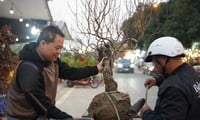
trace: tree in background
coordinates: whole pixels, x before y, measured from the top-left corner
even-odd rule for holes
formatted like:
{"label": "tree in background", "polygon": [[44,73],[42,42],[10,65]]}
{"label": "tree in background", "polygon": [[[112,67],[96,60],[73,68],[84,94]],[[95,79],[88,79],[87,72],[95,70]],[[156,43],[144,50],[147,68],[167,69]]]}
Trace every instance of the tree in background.
{"label": "tree in background", "polygon": [[[199,37],[200,31],[200,10],[199,5],[200,7],[200,1],[198,0],[192,0],[194,1],[188,0],[168,0],[170,1],[166,3],[162,3],[160,6],[160,10],[159,14],[154,16],[152,21],[147,29],[146,29],[144,38],[146,46],[148,46],[154,39],[159,37],[162,36],[173,36],[179,39],[183,44],[186,48],[190,48],[192,46],[193,42],[199,42],[200,40],[200,35]],[[154,32],[160,29],[162,31],[158,32]],[[151,35],[152,33],[157,33],[155,34]]]}
{"label": "tree in background", "polygon": [[[144,2],[140,2],[137,6],[136,10],[132,16],[130,16],[130,18],[124,21],[122,26],[121,29],[122,30],[124,34],[124,38],[133,38],[137,40],[138,45],[137,47],[141,49],[143,49],[144,45],[144,38],[146,29],[148,28],[151,23],[153,19],[153,16],[157,15],[159,13],[159,9],[160,5],[156,3],[153,2],[155,1],[150,1],[143,3]],[[156,31],[157,32],[161,31],[160,30],[160,29]]]}
{"label": "tree in background", "polygon": [[[144,24],[143,30],[139,23],[143,23],[140,21],[145,21],[146,16],[148,18],[148,15],[143,16],[142,11],[145,13],[145,9],[141,9],[140,4],[138,7],[139,10],[136,11],[132,17],[131,17],[126,21],[124,21],[122,29],[126,36],[131,36],[131,35],[135,38],[141,38],[140,42],[137,43],[143,43],[138,45],[139,47],[140,48],[147,49],[150,43],[157,38],[163,36],[173,36],[179,39],[187,49],[186,54],[187,55],[184,60],[185,62],[192,63],[191,61],[193,61],[199,58],[194,56],[200,56],[199,49],[200,48],[193,50],[195,49],[190,49],[194,43],[200,44],[200,9],[198,6],[200,5],[200,1],[196,0],[193,1],[189,0],[169,0],[168,2],[164,3],[160,3],[158,9],[157,7],[158,12],[153,12],[152,16],[150,17],[149,23],[146,24],[146,28]],[[142,16],[145,18],[140,20],[138,16]],[[150,5],[146,5],[146,8],[152,8],[150,6]],[[146,9],[146,13],[148,14],[149,11],[150,10]]]}
{"label": "tree in background", "polygon": [[[83,0],[81,1],[82,5],[81,6],[77,6],[77,9],[81,9],[81,13],[85,13],[80,15],[77,11],[72,11],[74,15],[75,17],[76,15],[76,24],[80,34],[85,35],[83,36],[85,37],[81,39],[87,39],[87,44],[86,42],[87,49],[85,50],[92,49],[98,51],[99,55],[99,59],[97,60],[101,60],[102,48],[106,45],[108,45],[112,52],[112,62],[119,55],[121,51],[123,51],[127,49],[131,49],[131,50],[135,49],[138,43],[142,43],[142,37],[144,33],[145,28],[151,19],[151,14],[152,14],[154,13],[152,8],[144,7],[143,6],[148,4],[149,3],[153,3],[154,0],[146,0],[142,2],[139,1],[141,0],[126,0],[122,2],[121,1],[113,0],[100,0],[102,1],[94,0]],[[122,27],[121,27],[123,21],[128,19],[129,17],[133,15],[136,9],[141,11],[141,14],[142,15],[138,16],[138,31],[139,35],[136,36],[130,35],[135,33],[133,32],[129,32],[128,34],[122,30],[126,29],[128,28]],[[151,10],[150,14],[142,12],[143,8]],[[140,8],[136,6],[140,3]],[[145,18],[145,22],[141,21]],[[148,18],[144,16],[149,15]]]}
{"label": "tree in background", "polygon": [[[81,12],[84,13],[82,16],[77,16],[77,15],[76,11],[74,14],[77,18],[77,27],[79,28],[79,32],[83,35],[84,35],[87,40],[87,48],[91,48],[95,50],[97,50],[106,44],[109,44],[114,54],[117,54],[117,50],[118,52],[121,46],[122,47],[125,42],[129,40],[135,41],[131,38],[127,38],[126,40],[123,40],[123,36],[122,33],[119,28],[120,28],[122,19],[120,17],[124,16],[123,17],[123,19],[127,18],[128,12],[129,14],[133,11],[130,11],[126,12],[126,15],[124,15],[121,4],[115,0],[103,0],[99,1],[95,0],[82,0],[82,5]],[[124,1],[128,3],[128,0]],[[133,7],[128,7],[131,8],[135,8]]]}
{"label": "tree in background", "polygon": [[200,40],[199,33],[200,35],[200,10],[198,6],[200,6],[200,1],[196,0],[193,1],[189,0],[169,0],[169,1],[165,3],[161,3],[158,5],[160,6],[155,9],[149,10],[152,8],[150,4],[144,5],[139,4],[137,11],[128,20],[124,21],[122,29],[126,36],[131,36],[131,34],[134,38],[138,39],[139,47],[140,48],[146,49],[153,40],[159,37],[164,36],[173,36],[177,38],[182,42],[185,47],[189,48],[192,46],[193,42],[199,42]]}

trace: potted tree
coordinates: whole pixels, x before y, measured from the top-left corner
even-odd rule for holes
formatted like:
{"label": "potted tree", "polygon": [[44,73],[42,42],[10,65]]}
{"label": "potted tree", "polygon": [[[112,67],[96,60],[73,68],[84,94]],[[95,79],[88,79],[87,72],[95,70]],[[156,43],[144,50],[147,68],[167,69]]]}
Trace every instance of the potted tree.
{"label": "potted tree", "polygon": [[4,113],[3,110],[5,103],[5,99],[6,93],[8,86],[11,81],[12,76],[14,72],[14,70],[18,60],[18,56],[12,52],[11,47],[10,49],[10,44],[16,43],[15,42],[16,38],[14,34],[12,34],[11,29],[11,27],[7,25],[5,25],[1,28],[0,29],[0,115],[2,115]]}

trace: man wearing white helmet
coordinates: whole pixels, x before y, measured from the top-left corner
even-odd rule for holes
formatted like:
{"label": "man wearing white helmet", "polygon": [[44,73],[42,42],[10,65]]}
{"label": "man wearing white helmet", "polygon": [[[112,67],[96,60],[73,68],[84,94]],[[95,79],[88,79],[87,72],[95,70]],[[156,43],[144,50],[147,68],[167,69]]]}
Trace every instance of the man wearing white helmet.
{"label": "man wearing white helmet", "polygon": [[149,47],[147,52],[147,56],[145,59],[146,62],[153,62],[155,69],[161,76],[159,77],[156,76],[152,78],[148,78],[145,82],[145,86],[149,88],[155,85],[159,86],[158,97],[155,108],[153,111],[148,105],[144,105],[142,109],[141,108],[141,113],[143,120],[199,120],[200,116],[200,78],[192,67],[186,63],[182,62],[182,57],[184,57],[184,48],[181,42],[176,39],[177,38],[171,37],[160,37],[151,43]]}

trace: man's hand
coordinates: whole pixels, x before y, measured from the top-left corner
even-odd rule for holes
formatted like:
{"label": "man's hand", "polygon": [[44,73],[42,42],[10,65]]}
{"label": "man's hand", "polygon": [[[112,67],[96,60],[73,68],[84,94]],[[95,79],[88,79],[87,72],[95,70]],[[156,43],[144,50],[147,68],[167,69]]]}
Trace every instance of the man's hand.
{"label": "man's hand", "polygon": [[108,58],[107,57],[103,57],[102,59],[97,66],[98,70],[98,71],[102,71],[104,68],[104,60]]}
{"label": "man's hand", "polygon": [[147,78],[144,84],[145,87],[147,88],[151,88],[153,86],[157,85],[157,82],[155,78],[153,77],[149,78]]}
{"label": "man's hand", "polygon": [[140,116],[144,116],[143,115],[146,110],[151,110],[151,109],[148,105],[144,105],[140,110]]}

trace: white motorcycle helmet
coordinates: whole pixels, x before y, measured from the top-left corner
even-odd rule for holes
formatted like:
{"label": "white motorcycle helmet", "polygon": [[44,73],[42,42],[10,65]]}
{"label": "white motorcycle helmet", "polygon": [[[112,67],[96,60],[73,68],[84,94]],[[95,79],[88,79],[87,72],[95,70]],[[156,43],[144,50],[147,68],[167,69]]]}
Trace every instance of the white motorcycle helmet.
{"label": "white motorcycle helmet", "polygon": [[185,56],[184,51],[185,51],[183,46],[181,42],[177,39],[173,37],[169,37],[167,36],[165,37],[161,37],[153,41],[150,45],[148,49],[146,59],[145,57],[145,62],[152,62],[152,58],[150,57],[157,55],[162,55],[170,57],[181,56]]}

